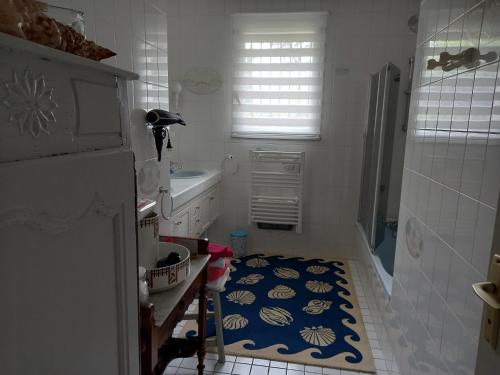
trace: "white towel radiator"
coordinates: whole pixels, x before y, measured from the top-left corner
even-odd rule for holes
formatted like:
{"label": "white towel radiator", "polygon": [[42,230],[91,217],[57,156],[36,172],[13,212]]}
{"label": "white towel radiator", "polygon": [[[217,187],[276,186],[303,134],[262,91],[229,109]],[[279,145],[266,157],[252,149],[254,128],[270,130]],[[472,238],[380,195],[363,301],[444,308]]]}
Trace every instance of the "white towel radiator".
{"label": "white towel radiator", "polygon": [[251,180],[249,204],[249,223],[268,224],[272,226],[291,226],[298,233],[302,233],[303,191],[305,156],[305,152],[258,151],[250,150],[251,168]]}

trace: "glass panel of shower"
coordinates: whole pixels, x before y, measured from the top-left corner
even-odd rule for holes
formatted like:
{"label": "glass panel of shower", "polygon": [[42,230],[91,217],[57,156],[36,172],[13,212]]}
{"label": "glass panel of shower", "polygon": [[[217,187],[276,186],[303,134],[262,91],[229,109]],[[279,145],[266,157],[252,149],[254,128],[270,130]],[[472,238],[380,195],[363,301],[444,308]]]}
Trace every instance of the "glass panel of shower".
{"label": "glass panel of shower", "polygon": [[[364,147],[358,216],[358,220],[363,230],[366,240],[376,259],[376,263],[380,264],[387,277],[392,277],[394,265],[396,242],[397,224],[403,167],[405,135],[405,129],[397,125],[398,96],[400,76],[400,70],[391,63],[386,63],[380,71],[371,76],[369,105],[367,129],[364,138]],[[397,154],[393,152],[396,148]],[[401,153],[401,144],[403,148]]]}

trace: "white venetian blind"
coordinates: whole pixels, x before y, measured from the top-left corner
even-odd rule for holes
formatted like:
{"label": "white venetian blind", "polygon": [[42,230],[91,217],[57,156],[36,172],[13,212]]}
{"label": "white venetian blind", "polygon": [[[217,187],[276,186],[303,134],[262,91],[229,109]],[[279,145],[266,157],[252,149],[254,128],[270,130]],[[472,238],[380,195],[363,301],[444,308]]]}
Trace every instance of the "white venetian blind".
{"label": "white venetian blind", "polygon": [[286,138],[319,139],[320,135],[326,27],[327,13],[277,13],[273,14],[233,14],[233,78],[232,133],[233,137],[267,138]]}

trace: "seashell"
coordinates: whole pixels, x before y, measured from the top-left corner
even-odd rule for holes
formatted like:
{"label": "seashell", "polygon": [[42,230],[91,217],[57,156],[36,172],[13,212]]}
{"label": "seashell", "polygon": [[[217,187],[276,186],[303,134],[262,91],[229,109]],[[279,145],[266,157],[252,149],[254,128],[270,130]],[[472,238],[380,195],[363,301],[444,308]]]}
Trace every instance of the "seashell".
{"label": "seashell", "polygon": [[236,283],[241,284],[245,284],[250,285],[258,283],[260,280],[264,279],[264,276],[260,274],[250,274],[248,275],[243,277],[239,279]]}
{"label": "seashell", "polygon": [[231,265],[233,264],[229,265],[230,272],[233,272],[237,270],[237,268],[233,265]]}
{"label": "seashell", "polygon": [[289,268],[282,267],[278,267],[273,270],[274,274],[279,277],[285,279],[297,279],[301,276],[300,275],[296,270]]}
{"label": "seashell", "polygon": [[301,336],[304,340],[310,344],[317,346],[327,346],[331,344],[336,341],[336,336],[332,329],[325,327],[320,326],[316,327],[310,327],[312,328],[306,327],[300,331]]}
{"label": "seashell", "polygon": [[266,259],[258,258],[255,258],[248,260],[246,263],[247,266],[253,268],[260,268],[265,267],[269,265],[269,263]]}
{"label": "seashell", "polygon": [[272,289],[268,292],[268,297],[272,299],[288,299],[293,298],[296,294],[296,292],[292,289],[287,286],[283,285],[278,285]]}
{"label": "seashell", "polygon": [[256,297],[252,292],[245,290],[237,290],[239,291],[234,291],[228,294],[226,297],[229,301],[240,304],[241,305],[247,305],[251,304],[255,301]]}
{"label": "seashell", "polygon": [[306,288],[311,291],[317,293],[325,293],[330,292],[333,288],[333,286],[328,283],[315,280],[311,280],[306,282]]}
{"label": "seashell", "polygon": [[282,308],[276,307],[266,308],[268,307],[262,307],[259,313],[260,318],[267,323],[273,325],[279,326],[290,325],[293,320],[292,315],[286,310]]}
{"label": "seashell", "polygon": [[248,323],[248,319],[245,318],[239,314],[231,314],[233,315],[228,315],[223,318],[223,325],[224,329],[233,330],[244,328]]}
{"label": "seashell", "polygon": [[317,315],[330,308],[332,304],[332,301],[318,300],[312,300],[308,302],[307,306],[303,308],[303,312],[304,311],[309,314]]}
{"label": "seashell", "polygon": [[310,273],[318,275],[323,274],[329,271],[331,269],[325,266],[315,265],[311,265],[306,268],[306,271]]}

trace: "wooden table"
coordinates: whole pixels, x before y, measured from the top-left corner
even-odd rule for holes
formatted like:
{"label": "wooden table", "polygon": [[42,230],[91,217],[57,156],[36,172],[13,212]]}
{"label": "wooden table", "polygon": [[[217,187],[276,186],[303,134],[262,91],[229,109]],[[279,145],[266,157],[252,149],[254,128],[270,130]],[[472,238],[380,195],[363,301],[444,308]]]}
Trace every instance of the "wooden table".
{"label": "wooden table", "polygon": [[[191,271],[189,276],[186,280],[170,290],[150,295],[150,299],[148,305],[141,305],[141,375],[161,375],[169,362],[175,358],[191,356],[197,352],[198,356],[198,374],[203,375],[204,365],[204,359],[206,352],[205,337],[207,302],[206,298],[207,266],[210,255],[200,254],[191,258]],[[179,321],[181,321],[190,304],[197,295],[199,296],[198,333],[197,339],[175,339],[171,337],[174,329]]]}

